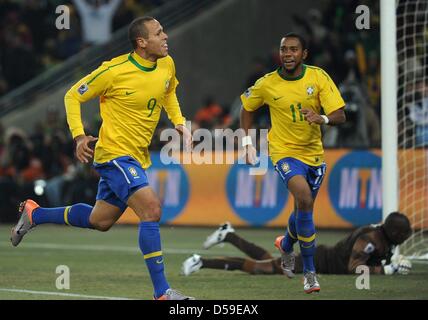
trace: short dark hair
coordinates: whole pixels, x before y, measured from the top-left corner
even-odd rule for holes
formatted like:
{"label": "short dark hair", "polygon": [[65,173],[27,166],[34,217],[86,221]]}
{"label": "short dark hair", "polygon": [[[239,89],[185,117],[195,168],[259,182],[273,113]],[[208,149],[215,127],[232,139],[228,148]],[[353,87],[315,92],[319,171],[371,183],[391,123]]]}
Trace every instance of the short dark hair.
{"label": "short dark hair", "polygon": [[385,232],[387,237],[391,243],[396,245],[400,244],[406,240],[411,235],[412,231],[411,225],[409,220],[407,216],[402,213],[396,211],[389,214],[386,218],[383,224],[383,228]]}
{"label": "short dark hair", "polygon": [[138,47],[137,46],[136,38],[141,37],[147,39],[148,37],[148,31],[145,25],[146,22],[150,21],[155,20],[155,18],[148,16],[145,16],[134,19],[131,23],[128,30],[128,37],[134,49]]}
{"label": "short dark hair", "polygon": [[290,32],[290,33],[285,34],[283,38],[297,38],[300,42],[303,50],[307,49],[307,42],[305,38],[299,34],[294,32]]}

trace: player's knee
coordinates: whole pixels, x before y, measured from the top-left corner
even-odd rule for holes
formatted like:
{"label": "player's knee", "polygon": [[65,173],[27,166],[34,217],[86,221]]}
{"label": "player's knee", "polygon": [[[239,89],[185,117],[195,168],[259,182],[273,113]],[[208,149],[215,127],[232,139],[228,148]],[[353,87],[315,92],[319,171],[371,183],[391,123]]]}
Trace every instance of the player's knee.
{"label": "player's knee", "polygon": [[107,231],[112,227],[112,223],[100,221],[96,222],[91,223],[92,227],[97,230],[102,232],[106,232]]}
{"label": "player's knee", "polygon": [[143,220],[146,221],[159,222],[161,218],[161,210],[162,212],[161,204],[159,200],[152,200],[147,206],[144,211]]}
{"label": "player's knee", "polygon": [[102,225],[100,226],[99,226],[97,230],[102,232],[106,232],[112,227],[109,225]]}

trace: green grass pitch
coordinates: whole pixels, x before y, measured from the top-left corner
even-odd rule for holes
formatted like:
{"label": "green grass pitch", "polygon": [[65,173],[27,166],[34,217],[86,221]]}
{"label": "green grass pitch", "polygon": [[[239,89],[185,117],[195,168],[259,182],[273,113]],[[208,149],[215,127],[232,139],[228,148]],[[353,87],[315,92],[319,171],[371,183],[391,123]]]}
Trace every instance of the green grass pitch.
{"label": "green grass pitch", "polygon": [[[54,226],[40,226],[28,234],[17,248],[12,247],[9,241],[10,225],[0,225],[0,300],[11,299],[88,299],[96,297],[126,298],[147,300],[152,298],[152,287],[144,261],[138,247],[138,226],[116,226],[106,233],[75,228]],[[223,247],[216,246],[207,251],[201,248],[203,241],[216,228],[195,228],[163,226],[161,231],[167,278],[171,286],[198,299],[227,300],[237,300],[268,299],[277,300],[300,299],[428,299],[428,264],[414,264],[411,274],[407,276],[370,276],[370,290],[360,290],[356,288],[357,275],[320,275],[321,293],[308,295],[304,293],[300,275],[291,281],[284,276],[254,276],[238,271],[225,271],[204,269],[188,277],[180,275],[181,262],[193,253],[212,256],[226,255],[243,256],[238,250],[226,243]],[[276,236],[283,232],[278,229],[244,229],[236,229],[239,234],[269,250],[277,256],[273,243]],[[57,290],[55,283],[60,274],[55,273],[58,265],[67,265],[70,271],[70,290]],[[341,231],[327,231],[319,230],[318,235],[318,243],[333,244],[348,233]]]}

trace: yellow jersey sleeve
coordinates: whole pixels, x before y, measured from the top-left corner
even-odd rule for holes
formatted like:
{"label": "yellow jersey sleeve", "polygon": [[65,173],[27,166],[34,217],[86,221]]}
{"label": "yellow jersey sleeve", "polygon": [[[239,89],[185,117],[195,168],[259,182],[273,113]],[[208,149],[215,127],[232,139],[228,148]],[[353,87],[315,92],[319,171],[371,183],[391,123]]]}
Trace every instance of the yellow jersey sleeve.
{"label": "yellow jersey sleeve", "polygon": [[329,75],[325,71],[320,69],[321,74],[320,77],[320,88],[319,97],[321,105],[327,115],[345,106],[345,103],[337,87]]}
{"label": "yellow jersey sleeve", "polygon": [[164,105],[164,108],[167,113],[168,117],[172,123],[176,126],[182,124],[180,125],[185,125],[186,119],[182,115],[179,103],[176,94],[176,88],[180,82],[176,79],[175,67],[174,63],[171,57],[171,66],[173,73],[169,85],[169,87],[166,93]]}
{"label": "yellow jersey sleeve", "polygon": [[245,110],[251,112],[256,110],[265,104],[264,100],[263,91],[263,81],[264,77],[256,81],[256,82],[253,86],[249,88],[240,96],[242,105]]}
{"label": "yellow jersey sleeve", "polygon": [[81,103],[88,101],[94,98],[94,97],[106,95],[111,87],[113,82],[113,76],[111,71],[110,71],[108,63],[103,63],[102,65],[91,73],[80,80],[75,84],[72,87],[66,94],[64,98],[64,102],[66,111],[67,122],[69,126],[73,138],[80,135],[84,135],[84,129],[81,118]]}

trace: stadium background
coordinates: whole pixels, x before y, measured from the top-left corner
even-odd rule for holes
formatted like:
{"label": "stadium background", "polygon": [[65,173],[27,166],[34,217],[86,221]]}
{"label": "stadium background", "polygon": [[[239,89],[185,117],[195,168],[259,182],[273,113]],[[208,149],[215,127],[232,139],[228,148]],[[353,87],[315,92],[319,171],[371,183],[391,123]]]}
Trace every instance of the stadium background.
{"label": "stadium background", "polygon": [[[329,170],[317,204],[316,224],[328,228],[345,228],[381,221],[381,192],[380,147],[379,36],[379,5],[377,1],[315,1],[303,0],[290,6],[287,1],[273,0],[268,4],[258,0],[191,1],[121,1],[111,20],[112,32],[103,43],[94,43],[87,39],[82,14],[71,1],[21,1],[3,0],[1,7],[0,129],[0,221],[12,222],[16,215],[16,203],[30,196],[46,206],[56,206],[78,202],[94,203],[97,175],[90,167],[80,165],[73,156],[73,145],[65,121],[63,95],[74,82],[106,60],[131,50],[126,35],[126,25],[137,15],[152,14],[159,19],[168,32],[170,53],[175,59],[179,81],[178,95],[183,112],[192,123],[192,130],[202,127],[211,130],[238,127],[239,95],[259,77],[278,67],[278,43],[283,33],[294,30],[308,37],[310,54],[307,63],[322,66],[340,87],[347,103],[347,124],[338,128],[330,128],[324,134]],[[264,226],[284,226],[292,205],[285,188],[271,171],[264,179],[248,180],[253,187],[244,192],[234,193],[240,189],[236,176],[244,169],[231,166],[191,166],[153,168],[151,177],[159,180],[158,190],[172,190],[161,194],[165,213],[162,221],[169,224],[215,225],[229,219],[237,225]],[[82,112],[87,132],[95,134],[100,124],[97,104],[96,100],[83,105]],[[355,26],[355,8],[360,4],[368,4],[370,11],[370,30],[357,30]],[[70,9],[70,29],[58,30],[55,26],[55,7],[65,3]],[[171,125],[163,117],[151,146],[154,158],[162,146],[159,137],[161,130]],[[269,113],[265,110],[258,115],[257,128],[269,128]],[[120,222],[136,222],[132,214],[126,214]],[[270,189],[276,194],[265,201]],[[107,5],[112,0],[99,2]]]}

